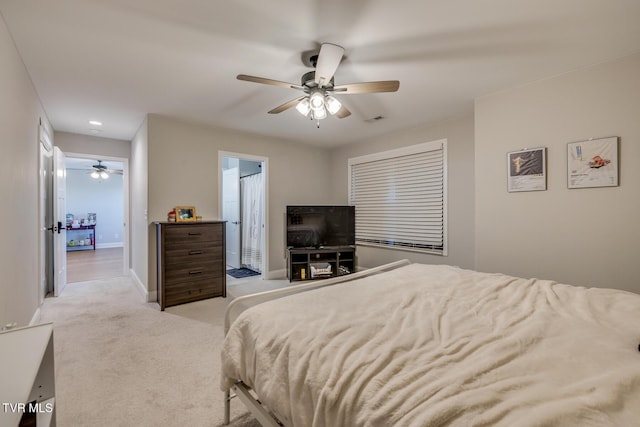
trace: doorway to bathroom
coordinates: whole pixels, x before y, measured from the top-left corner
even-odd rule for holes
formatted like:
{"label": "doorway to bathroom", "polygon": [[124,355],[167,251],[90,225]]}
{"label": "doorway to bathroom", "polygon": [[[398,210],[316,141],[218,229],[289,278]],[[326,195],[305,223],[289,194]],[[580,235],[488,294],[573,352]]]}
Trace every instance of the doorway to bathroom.
{"label": "doorway to bathroom", "polygon": [[220,167],[220,201],[221,217],[226,223],[226,252],[227,274],[233,278],[239,279],[257,276],[265,277],[267,270],[267,243],[268,233],[265,225],[267,221],[267,199],[266,194],[267,184],[267,165],[268,159],[245,154],[221,152],[219,157]]}

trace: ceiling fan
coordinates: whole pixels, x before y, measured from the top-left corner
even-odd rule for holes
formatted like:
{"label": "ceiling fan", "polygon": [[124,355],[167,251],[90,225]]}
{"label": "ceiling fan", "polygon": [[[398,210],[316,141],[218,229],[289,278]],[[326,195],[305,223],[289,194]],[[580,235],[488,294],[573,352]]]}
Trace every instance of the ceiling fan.
{"label": "ceiling fan", "polygon": [[117,169],[110,169],[104,164],[102,160],[97,160],[98,163],[90,166],[85,164],[81,165],[80,164],[71,166],[66,168],[68,170],[73,170],[86,171],[92,178],[97,179],[101,178],[104,179],[108,179],[110,175],[115,174],[122,175],[124,171]]}
{"label": "ceiling fan", "polygon": [[107,179],[109,178],[109,174],[107,172],[107,166],[103,165],[101,160],[98,160],[98,164],[91,165],[94,170],[91,173],[91,177],[95,179],[101,178],[103,179]]}
{"label": "ceiling fan", "polygon": [[351,113],[334,95],[343,95],[369,93],[394,92],[399,89],[399,80],[352,83],[343,85],[334,85],[334,75],[344,55],[344,48],[335,44],[325,43],[320,46],[319,53],[310,55],[308,59],[309,65],[313,66],[316,70],[305,73],[301,79],[301,84],[297,84],[241,74],[237,76],[238,80],[284,87],[303,91],[304,95],[298,97],[270,110],[268,114],[277,114],[294,107],[303,115],[317,122],[318,128],[320,120],[326,118],[328,114],[341,118],[348,117]]}

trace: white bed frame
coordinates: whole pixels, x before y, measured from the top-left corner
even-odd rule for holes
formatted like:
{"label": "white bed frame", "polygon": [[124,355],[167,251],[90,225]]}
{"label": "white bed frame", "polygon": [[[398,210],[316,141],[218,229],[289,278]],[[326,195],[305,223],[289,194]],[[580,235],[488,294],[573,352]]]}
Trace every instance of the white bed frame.
{"label": "white bed frame", "polygon": [[[317,280],[302,284],[240,297],[233,300],[228,306],[225,312],[224,332],[226,336],[232,323],[241,312],[252,306],[271,300],[302,292],[346,282],[391,270],[410,264],[408,260],[401,260],[355,273],[323,280]],[[228,425],[230,421],[230,411],[231,399],[238,396],[245,405],[263,427],[279,427],[283,426],[262,404],[251,392],[250,387],[246,386],[242,381],[238,381],[231,389],[225,392],[224,405],[224,424]]]}

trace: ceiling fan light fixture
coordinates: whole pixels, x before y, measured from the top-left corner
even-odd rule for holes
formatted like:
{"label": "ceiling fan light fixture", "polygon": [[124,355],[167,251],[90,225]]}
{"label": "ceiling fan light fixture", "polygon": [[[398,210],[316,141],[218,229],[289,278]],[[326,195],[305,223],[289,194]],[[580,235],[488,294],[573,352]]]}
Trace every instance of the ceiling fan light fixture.
{"label": "ceiling fan light fixture", "polygon": [[296,106],[297,111],[304,116],[308,116],[309,112],[311,111],[311,107],[309,99],[309,97],[305,97],[307,98],[302,99]]}
{"label": "ceiling fan light fixture", "polygon": [[319,91],[315,91],[310,95],[309,100],[311,106],[314,110],[322,108],[324,108],[324,98],[323,94]]}
{"label": "ceiling fan light fixture", "polygon": [[323,107],[325,106],[321,106],[321,107],[313,109],[313,118],[316,120],[321,120],[327,117],[327,113],[325,108]]}
{"label": "ceiling fan light fixture", "polygon": [[90,176],[95,179],[99,179],[100,178],[104,179],[108,179],[109,175],[106,171],[107,167],[106,166],[102,164],[102,160],[98,160],[98,164],[93,165],[93,170]]}
{"label": "ceiling fan light fixture", "polygon": [[325,101],[326,108],[331,115],[334,115],[341,109],[342,105],[336,98],[330,95],[327,95]]}

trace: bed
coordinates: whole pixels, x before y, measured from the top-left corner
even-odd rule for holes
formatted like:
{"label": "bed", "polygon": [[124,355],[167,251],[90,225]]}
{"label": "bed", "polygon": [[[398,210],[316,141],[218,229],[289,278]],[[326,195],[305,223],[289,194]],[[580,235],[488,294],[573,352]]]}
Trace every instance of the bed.
{"label": "bed", "polygon": [[222,351],[222,388],[227,394],[226,419],[232,391],[241,397],[263,425],[308,426],[533,426],[560,425],[627,426],[640,424],[640,295],[618,290],[578,287],[547,281],[476,272],[449,266],[402,263],[364,274],[358,273],[344,283],[328,280],[308,285],[313,289],[262,303],[271,296],[262,295],[230,305],[231,315]]}

